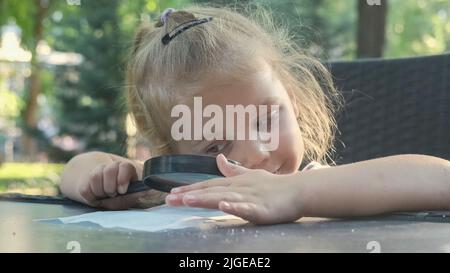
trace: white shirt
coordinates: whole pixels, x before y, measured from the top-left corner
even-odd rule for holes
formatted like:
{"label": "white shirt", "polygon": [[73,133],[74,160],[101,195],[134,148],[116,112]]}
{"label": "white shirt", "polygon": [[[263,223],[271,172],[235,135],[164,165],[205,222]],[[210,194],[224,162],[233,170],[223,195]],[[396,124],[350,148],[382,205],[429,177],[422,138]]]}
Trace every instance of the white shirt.
{"label": "white shirt", "polygon": [[305,171],[317,169],[326,168],[331,167],[328,165],[323,165],[315,161],[313,161],[311,162],[304,167],[301,171]]}

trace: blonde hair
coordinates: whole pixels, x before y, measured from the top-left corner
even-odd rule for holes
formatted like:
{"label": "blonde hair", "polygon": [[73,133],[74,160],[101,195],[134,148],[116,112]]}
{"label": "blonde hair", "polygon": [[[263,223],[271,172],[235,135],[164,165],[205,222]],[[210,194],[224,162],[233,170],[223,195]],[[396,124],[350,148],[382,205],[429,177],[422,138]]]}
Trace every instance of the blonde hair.
{"label": "blonde hair", "polygon": [[[129,107],[139,130],[150,142],[152,155],[171,154],[170,125],[167,121],[171,107],[190,98],[199,90],[206,75],[220,75],[232,79],[239,79],[244,75],[258,70],[257,58],[262,58],[270,65],[288,92],[292,101],[299,109],[297,118],[305,145],[304,160],[335,164],[330,154],[334,151],[333,141],[337,126],[334,115],[341,105],[341,94],[334,88],[331,74],[319,61],[307,55],[292,40],[284,27],[276,27],[270,14],[263,8],[259,6],[249,12],[248,18],[232,8],[224,7],[217,8],[194,5],[172,13],[168,17],[165,25],[159,21],[154,24],[144,22],[137,32],[127,70],[127,97]],[[195,19],[203,18],[212,15],[213,21],[193,27],[177,36],[167,45],[162,45],[161,38],[169,31],[180,24]]]}

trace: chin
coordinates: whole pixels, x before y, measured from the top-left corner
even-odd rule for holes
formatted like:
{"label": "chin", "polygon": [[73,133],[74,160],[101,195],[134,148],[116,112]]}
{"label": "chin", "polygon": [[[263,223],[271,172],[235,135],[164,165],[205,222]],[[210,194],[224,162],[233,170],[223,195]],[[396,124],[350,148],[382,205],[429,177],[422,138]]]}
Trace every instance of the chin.
{"label": "chin", "polygon": [[289,160],[290,159],[286,160],[287,163],[280,168],[280,170],[279,174],[291,174],[297,172],[301,164],[301,159],[299,162],[295,159]]}

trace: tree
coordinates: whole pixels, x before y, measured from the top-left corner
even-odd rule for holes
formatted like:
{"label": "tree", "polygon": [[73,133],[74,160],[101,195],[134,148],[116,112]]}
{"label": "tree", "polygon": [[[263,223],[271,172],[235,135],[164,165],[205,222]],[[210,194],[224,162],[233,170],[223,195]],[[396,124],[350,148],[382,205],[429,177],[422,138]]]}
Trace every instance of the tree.
{"label": "tree", "polygon": [[79,7],[67,7],[64,11],[64,17],[58,25],[60,34],[56,36],[54,44],[55,48],[62,48],[80,53],[84,58],[83,62],[76,68],[66,68],[62,67],[56,72],[58,76],[55,93],[59,110],[59,117],[60,133],[74,136],[86,144],[86,150],[99,149],[110,153],[122,154],[126,136],[124,128],[124,118],[125,112],[119,101],[122,95],[123,79],[123,66],[126,47],[123,37],[123,33],[120,29],[118,11],[120,0],[99,0],[95,1],[86,1]]}
{"label": "tree", "polygon": [[386,21],[388,8],[387,7],[387,0],[358,0],[358,21],[357,44],[357,58],[382,57],[385,45]]}
{"label": "tree", "polygon": [[42,69],[37,56],[37,48],[39,41],[43,40],[45,32],[44,21],[48,15],[50,10],[55,6],[56,0],[34,0],[24,3],[11,0],[3,0],[0,4],[2,7],[1,17],[4,19],[2,23],[13,18],[15,22],[22,30],[22,45],[29,50],[32,55],[30,64],[31,66],[31,74],[29,78],[28,91],[26,95],[22,118],[22,126],[24,132],[22,136],[22,147],[24,159],[35,159],[37,151],[35,136],[37,130],[38,114],[38,97],[42,92],[41,71]]}
{"label": "tree", "polygon": [[450,50],[450,26],[449,22],[450,12],[450,6],[448,0],[416,1],[389,0],[389,9],[387,31],[387,43],[385,57],[400,57],[435,54],[440,54]]}
{"label": "tree", "polygon": [[133,41],[133,36],[142,16],[151,16],[150,20],[155,20],[163,9],[170,6],[176,8],[187,1],[183,0],[167,1],[137,0],[98,0],[94,1],[85,1],[79,6],[67,6],[61,10],[64,16],[60,22],[54,24],[52,45],[55,49],[63,51],[73,51],[82,55],[85,59],[79,67],[61,67],[57,70],[55,100],[56,107],[59,109],[58,122],[60,126],[60,135],[67,135],[74,136],[85,144],[84,150],[98,150],[118,154],[124,154],[127,135],[124,128],[127,111],[123,98],[126,57]]}

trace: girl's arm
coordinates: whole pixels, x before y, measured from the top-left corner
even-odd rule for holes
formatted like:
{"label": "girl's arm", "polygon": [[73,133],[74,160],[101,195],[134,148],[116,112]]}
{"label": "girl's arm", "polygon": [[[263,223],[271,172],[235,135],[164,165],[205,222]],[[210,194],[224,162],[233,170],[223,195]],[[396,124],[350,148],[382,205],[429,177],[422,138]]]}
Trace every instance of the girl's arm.
{"label": "girl's arm", "polygon": [[164,197],[161,193],[154,191],[143,192],[127,195],[119,195],[126,192],[130,182],[141,178],[143,167],[142,163],[111,154],[99,152],[89,152],[73,157],[66,165],[61,176],[60,190],[66,196],[72,199],[89,205],[95,207],[100,207],[108,209],[126,209],[135,205],[143,198],[150,199],[156,204],[162,202]]}
{"label": "girl's arm", "polygon": [[450,209],[450,162],[436,157],[421,155],[397,155],[329,168],[298,174],[297,178],[303,181],[298,188],[303,204],[302,216],[343,217],[371,215],[397,211],[440,210]]}
{"label": "girl's arm", "polygon": [[285,175],[274,175],[268,172],[259,170],[249,170],[239,166],[234,166],[227,163],[223,156],[218,156],[218,166],[226,176],[233,176],[225,179],[215,179],[176,189],[166,198],[166,202],[171,205],[183,205],[216,208],[243,218],[255,223],[263,224],[293,221],[303,216],[326,217],[342,217],[365,216],[397,211],[432,210],[445,210],[450,209],[450,162],[436,157],[421,155],[399,155],[359,162],[351,164]]}

